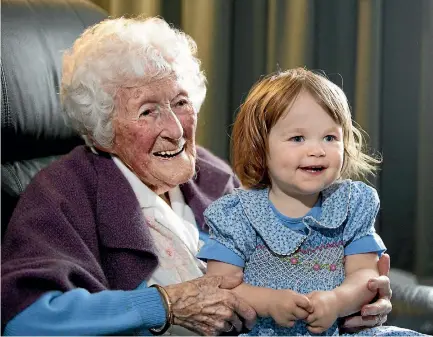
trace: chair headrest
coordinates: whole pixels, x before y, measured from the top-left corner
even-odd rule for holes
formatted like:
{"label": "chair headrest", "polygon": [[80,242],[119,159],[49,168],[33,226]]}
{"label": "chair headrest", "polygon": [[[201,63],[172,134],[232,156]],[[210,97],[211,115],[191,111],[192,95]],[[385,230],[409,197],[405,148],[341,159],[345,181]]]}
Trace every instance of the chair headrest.
{"label": "chair headrest", "polygon": [[75,39],[89,26],[106,18],[106,13],[87,0],[2,0],[1,20],[2,24],[1,55],[1,113],[2,163],[67,153],[75,146],[83,142],[65,123],[59,100],[59,89],[63,51],[71,47]]}

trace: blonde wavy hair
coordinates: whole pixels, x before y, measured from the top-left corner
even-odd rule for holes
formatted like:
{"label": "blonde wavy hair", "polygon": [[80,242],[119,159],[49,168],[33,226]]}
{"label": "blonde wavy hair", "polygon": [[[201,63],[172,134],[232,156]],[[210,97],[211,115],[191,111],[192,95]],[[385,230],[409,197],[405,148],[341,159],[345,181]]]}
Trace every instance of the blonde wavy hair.
{"label": "blonde wavy hair", "polygon": [[370,174],[374,174],[381,160],[379,156],[369,155],[366,150],[363,134],[367,134],[352,120],[347,98],[344,93],[339,87],[322,75],[302,68],[297,68],[266,76],[254,85],[250,91],[245,101],[241,106],[233,127],[231,140],[232,146],[232,161],[235,172],[245,188],[264,188],[271,185],[267,169],[268,136],[272,128],[284,114],[302,90],[309,92],[343,130],[344,160],[340,179],[366,179]]}

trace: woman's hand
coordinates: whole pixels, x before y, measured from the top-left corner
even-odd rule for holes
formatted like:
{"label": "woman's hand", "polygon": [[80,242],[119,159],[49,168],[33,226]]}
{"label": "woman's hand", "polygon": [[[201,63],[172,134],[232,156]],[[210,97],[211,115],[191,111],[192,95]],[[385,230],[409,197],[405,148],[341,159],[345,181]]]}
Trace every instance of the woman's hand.
{"label": "woman's hand", "polygon": [[229,290],[239,285],[242,281],[242,274],[231,276],[205,276],[186,282],[170,286],[164,287],[171,301],[175,325],[179,325],[203,335],[217,335],[222,332],[230,331],[234,327],[239,333],[242,328],[242,323],[239,317],[243,318],[245,326],[250,329],[254,326],[256,318],[256,313],[252,307],[237,297],[235,293]]}
{"label": "woman's hand", "polygon": [[272,290],[267,311],[268,315],[273,318],[278,325],[286,327],[293,327],[296,320],[304,319],[312,312],[313,308],[309,299],[305,296],[288,289],[282,290]]}
{"label": "woman's hand", "polygon": [[339,310],[338,299],[336,293],[332,291],[315,291],[307,295],[311,302],[314,311],[307,317],[306,321],[308,325],[307,329],[312,333],[317,334],[321,333],[325,331],[331,327],[337,319],[339,315]]}
{"label": "woman's hand", "polygon": [[390,268],[390,258],[388,254],[383,254],[378,262],[378,267],[380,276],[369,281],[367,285],[370,290],[377,293],[378,298],[376,302],[364,305],[361,309],[361,316],[353,316],[345,319],[342,329],[346,332],[353,333],[365,328],[381,325],[387,320],[387,315],[392,311],[392,305],[390,301],[392,293],[388,276]]}

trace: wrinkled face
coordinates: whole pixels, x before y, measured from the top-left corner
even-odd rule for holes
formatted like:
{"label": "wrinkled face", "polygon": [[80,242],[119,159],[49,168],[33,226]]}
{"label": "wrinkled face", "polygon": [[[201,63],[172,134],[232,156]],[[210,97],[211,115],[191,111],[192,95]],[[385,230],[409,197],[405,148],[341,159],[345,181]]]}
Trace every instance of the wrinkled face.
{"label": "wrinkled face", "polygon": [[115,111],[113,119],[114,143],[111,152],[118,156],[148,187],[158,194],[164,193],[170,189],[190,179],[194,173],[196,152],[195,145],[195,135],[197,120],[197,115],[193,108],[187,93],[180,85],[175,78],[167,78],[130,88],[120,88],[115,98]]}
{"label": "wrinkled face", "polygon": [[273,190],[283,192],[294,197],[298,196],[315,195],[339,178],[343,163],[344,150],[342,129],[307,91],[302,91],[298,96],[287,112],[275,125],[269,133],[268,170]]}

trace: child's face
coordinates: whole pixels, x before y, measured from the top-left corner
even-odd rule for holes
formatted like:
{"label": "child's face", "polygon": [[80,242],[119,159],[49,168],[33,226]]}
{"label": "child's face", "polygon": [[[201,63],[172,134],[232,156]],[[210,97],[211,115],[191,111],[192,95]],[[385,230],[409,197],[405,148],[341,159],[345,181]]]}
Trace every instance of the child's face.
{"label": "child's face", "polygon": [[344,152],[342,127],[338,125],[307,91],[302,91],[289,109],[288,113],[279,120],[271,130],[269,136],[268,171],[272,185],[272,189],[280,191],[292,196],[315,195],[330,185],[339,178],[343,163],[343,156]]}

